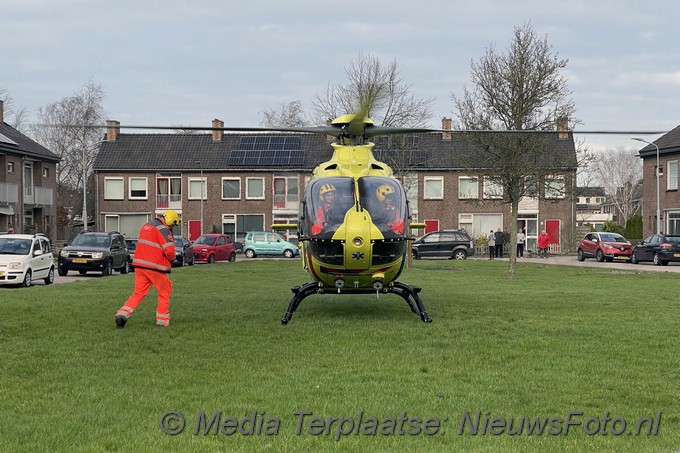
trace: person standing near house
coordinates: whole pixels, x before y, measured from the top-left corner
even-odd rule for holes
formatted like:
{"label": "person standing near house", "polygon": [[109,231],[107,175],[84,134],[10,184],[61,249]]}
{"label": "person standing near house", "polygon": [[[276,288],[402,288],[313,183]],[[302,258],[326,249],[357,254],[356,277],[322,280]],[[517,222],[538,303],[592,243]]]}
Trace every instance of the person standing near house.
{"label": "person standing near house", "polygon": [[488,236],[488,241],[489,259],[492,260],[494,259],[495,251],[495,235],[493,230],[491,230]]}
{"label": "person standing near house", "polygon": [[504,238],[504,234],[500,227],[499,227],[495,233],[494,232],[495,240],[495,257],[498,258],[502,258],[503,250]]}
{"label": "person standing near house", "polygon": [[547,254],[549,247],[550,243],[550,239],[548,234],[544,229],[539,236],[538,241],[538,258],[547,258]]}
{"label": "person standing near house", "polygon": [[173,210],[166,210],[157,218],[142,226],[139,233],[133,261],[133,265],[135,269],[135,285],[133,293],[116,314],[115,319],[117,328],[123,328],[134,311],[147,294],[153,284],[158,294],[158,302],[156,316],[156,327],[169,327],[170,317],[169,313],[170,297],[172,290],[172,284],[167,274],[171,273],[171,263],[175,259],[176,249],[171,228],[180,224],[180,218],[177,212]]}
{"label": "person standing near house", "polygon": [[519,258],[523,258],[524,246],[526,237],[524,231],[524,229],[521,229],[517,234],[516,238],[517,240],[517,244],[516,257]]}

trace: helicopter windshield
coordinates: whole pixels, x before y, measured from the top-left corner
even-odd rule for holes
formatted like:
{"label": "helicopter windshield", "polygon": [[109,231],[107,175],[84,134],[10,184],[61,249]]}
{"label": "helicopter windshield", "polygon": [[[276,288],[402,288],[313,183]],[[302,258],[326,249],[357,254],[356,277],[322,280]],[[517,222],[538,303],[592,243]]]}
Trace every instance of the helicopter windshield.
{"label": "helicopter windshield", "polygon": [[306,207],[307,211],[305,217],[306,229],[312,237],[321,238],[330,238],[344,221],[346,212],[354,206],[354,189],[353,179],[348,177],[331,177],[313,180],[308,187],[305,195]]}
{"label": "helicopter windshield", "polygon": [[404,190],[397,180],[385,177],[369,176],[358,179],[358,187],[361,206],[369,212],[373,222],[386,237],[402,237],[406,234],[405,227],[408,217],[408,212]]}

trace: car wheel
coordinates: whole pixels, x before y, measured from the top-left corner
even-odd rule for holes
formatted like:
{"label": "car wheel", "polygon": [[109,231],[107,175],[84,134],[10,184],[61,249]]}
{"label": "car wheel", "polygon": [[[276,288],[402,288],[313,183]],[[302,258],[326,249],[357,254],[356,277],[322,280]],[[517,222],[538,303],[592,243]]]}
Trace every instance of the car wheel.
{"label": "car wheel", "polygon": [[119,272],[122,274],[127,274],[129,271],[129,265],[130,267],[129,261],[130,260],[126,259],[123,265],[120,269]]}
{"label": "car wheel", "polygon": [[453,254],[453,259],[458,260],[465,260],[467,257],[467,253],[463,250],[455,250]]}
{"label": "car wheel", "polygon": [[236,253],[234,252],[233,251],[229,258],[229,262],[235,262],[236,260]]}
{"label": "car wheel", "polygon": [[213,264],[215,261],[215,257],[214,255],[210,255],[207,260],[209,264]]}
{"label": "car wheel", "polygon": [[60,267],[58,269],[58,275],[61,276],[66,276],[68,274],[68,270],[64,269]]}
{"label": "car wheel", "polygon": [[283,255],[287,258],[293,258],[294,256],[293,251],[288,249],[284,251]]}
{"label": "car wheel", "polygon": [[412,259],[416,260],[420,259],[417,252],[413,250],[412,253]]}
{"label": "car wheel", "polygon": [[662,263],[658,254],[659,253],[655,253],[653,257],[653,261],[654,265],[660,266]]}
{"label": "car wheel", "polygon": [[599,249],[598,249],[596,254],[596,258],[598,262],[603,262],[605,258],[603,252]]}
{"label": "car wheel", "polygon": [[25,277],[22,283],[22,286],[25,287],[30,287],[32,283],[32,274],[31,270],[27,270]]}
{"label": "car wheel", "polygon": [[662,266],[667,266],[669,263],[670,262],[666,260],[662,260],[661,262]]}
{"label": "car wheel", "polygon": [[54,281],[54,267],[51,267],[48,273],[48,275],[44,280],[45,284],[48,285],[52,284]]}
{"label": "car wheel", "polygon": [[635,252],[634,251],[631,255],[631,259],[630,260],[632,264],[639,264],[639,260],[638,260]]}
{"label": "car wheel", "polygon": [[249,258],[254,258],[256,256],[253,250],[251,249],[247,249],[245,253],[245,256]]}
{"label": "car wheel", "polygon": [[585,260],[585,256],[583,250],[579,248],[577,252],[577,257],[578,261],[583,261]]}
{"label": "car wheel", "polygon": [[84,270],[80,270],[78,271],[80,275],[84,275],[88,272]]}
{"label": "car wheel", "polygon": [[107,262],[103,270],[102,271],[102,276],[110,276],[112,273],[112,265],[110,261],[107,261]]}

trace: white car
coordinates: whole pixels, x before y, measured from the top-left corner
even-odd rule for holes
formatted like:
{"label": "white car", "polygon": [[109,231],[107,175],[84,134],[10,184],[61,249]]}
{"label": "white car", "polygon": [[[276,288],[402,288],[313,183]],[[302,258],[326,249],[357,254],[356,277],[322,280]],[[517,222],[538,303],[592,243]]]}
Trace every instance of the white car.
{"label": "white car", "polygon": [[28,288],[37,279],[43,279],[46,285],[52,284],[54,280],[54,260],[49,239],[43,234],[2,234],[0,238],[0,285],[21,285]]}

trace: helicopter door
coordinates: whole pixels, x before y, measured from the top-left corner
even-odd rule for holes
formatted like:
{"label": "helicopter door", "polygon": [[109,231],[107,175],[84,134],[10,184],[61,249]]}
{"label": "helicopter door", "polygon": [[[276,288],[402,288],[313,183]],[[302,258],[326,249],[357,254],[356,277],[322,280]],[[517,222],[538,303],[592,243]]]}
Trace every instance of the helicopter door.
{"label": "helicopter door", "polygon": [[329,177],[312,180],[306,189],[305,198],[306,213],[303,220],[304,224],[304,231],[313,238],[330,239],[344,221],[346,212],[354,206],[354,189],[353,179],[348,177]]}
{"label": "helicopter door", "polygon": [[358,184],[361,206],[369,211],[373,222],[386,238],[406,237],[406,226],[408,223],[408,210],[405,193],[402,186],[396,179],[384,177],[367,176],[359,179]]}

